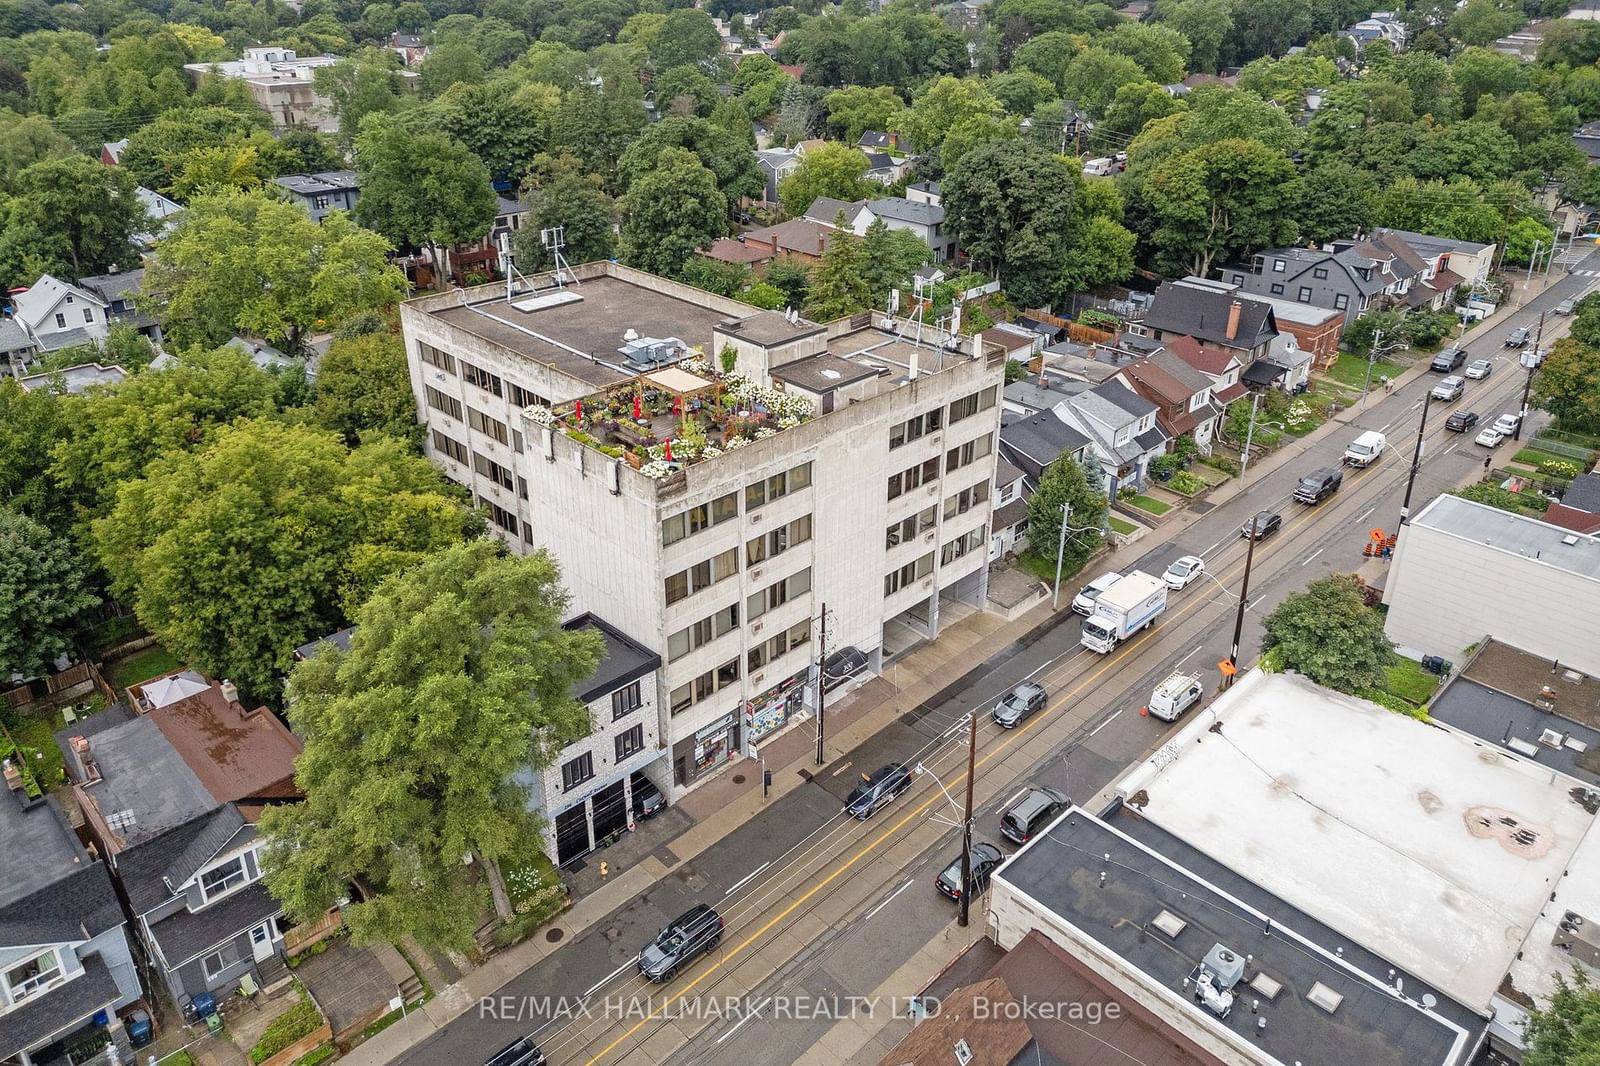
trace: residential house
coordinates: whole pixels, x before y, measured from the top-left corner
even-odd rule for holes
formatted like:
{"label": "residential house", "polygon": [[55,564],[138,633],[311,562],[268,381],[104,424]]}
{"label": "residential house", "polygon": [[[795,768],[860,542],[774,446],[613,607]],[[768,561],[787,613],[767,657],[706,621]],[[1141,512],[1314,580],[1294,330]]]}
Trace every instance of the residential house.
{"label": "residential house", "polygon": [[[184,66],[198,86],[208,78],[223,78],[243,82],[259,107],[267,112],[277,129],[306,126],[321,132],[335,132],[338,120],[329,102],[314,92],[314,74],[317,69],[331,66],[341,61],[340,56],[326,55],[301,57],[292,49],[271,46],[245,48],[241,59],[214,63],[191,63]],[[402,77],[416,79],[416,72],[404,71]]]}
{"label": "residential house", "polygon": [[853,218],[851,228],[857,235],[864,234],[874,220],[883,220],[889,229],[914,232],[932,251],[937,262],[946,262],[955,257],[955,239],[945,228],[945,211],[937,193],[921,192],[917,200],[906,197],[889,197],[866,202]]}
{"label": "residential house", "polygon": [[997,460],[992,490],[993,510],[990,526],[990,544],[989,557],[991,562],[1021,550],[1026,544],[1026,533],[1028,521],[1028,498],[1022,470],[1004,458],[1004,446],[1001,455]]}
{"label": "residential house", "polygon": [[1089,440],[1104,472],[1104,485],[1109,499],[1124,487],[1144,488],[1150,463],[1165,453],[1168,439],[1156,420],[1157,406],[1136,393],[1120,380],[1112,379],[1060,402],[1054,410],[1057,416]]}
{"label": "residential house", "polygon": [[1575,146],[1585,153],[1591,163],[1600,162],[1600,120],[1583,123],[1572,135],[1572,140]]}
{"label": "residential house", "polygon": [[100,155],[102,163],[108,166],[118,165],[122,154],[128,146],[128,138],[123,138],[116,141],[103,143]]}
{"label": "residential house", "polygon": [[959,32],[980,30],[983,24],[984,10],[989,0],[956,0],[944,8],[945,21],[950,27]]}
{"label": "residential house", "polygon": [[139,185],[134,192],[144,207],[146,214],[155,224],[152,230],[134,234],[131,239],[141,250],[148,251],[154,247],[155,243],[172,229],[184,209],[182,205],[158,192]]}
{"label": "residential house", "polygon": [[0,320],[0,373],[18,377],[34,360],[37,350],[33,340],[24,327],[8,311]]}
{"label": "residential house", "polygon": [[1245,365],[1237,351],[1197,340],[1191,337],[1174,336],[1164,345],[1164,349],[1180,358],[1192,368],[1208,377],[1213,383],[1212,401],[1223,408],[1233,401],[1247,395],[1247,390],[1240,379]]}
{"label": "residential house", "polygon": [[756,152],[757,161],[763,172],[765,180],[764,201],[770,204],[778,204],[778,189],[782,181],[799,166],[800,154],[797,150],[789,148],[767,148]]}
{"label": "residential house", "polygon": [[24,391],[57,391],[80,396],[93,386],[121,383],[128,376],[121,366],[90,363],[22,376],[17,379]]}
{"label": "residential house", "polygon": [[867,161],[867,170],[864,177],[869,180],[888,187],[903,177],[910,164],[910,160],[883,152],[863,151]]}
{"label": "residential house", "polygon": [[1274,312],[1270,305],[1246,297],[1224,284],[1191,277],[1179,282],[1163,282],[1143,317],[1130,331],[1163,342],[1174,336],[1186,336],[1234,351],[1244,362],[1268,356],[1279,333]]}
{"label": "residential house", "polygon": [[771,226],[749,231],[734,238],[721,238],[698,252],[701,256],[721,262],[754,266],[764,265],[780,257],[791,257],[809,265],[818,262],[836,230],[830,222],[821,222],[809,217],[799,217]]}
{"label": "residential house", "polygon": [[135,306],[134,298],[139,293],[145,271],[141,268],[87,277],[78,279],[78,286],[104,300],[108,325],[125,325],[135,329],[158,346],[163,336],[161,323]]}
{"label": "residential house", "polygon": [[1315,368],[1322,369],[1332,366],[1337,359],[1347,318],[1347,312],[1275,297],[1257,295],[1250,297],[1271,307],[1280,332],[1293,338],[1297,347],[1311,354]]}
{"label": "residential house", "polygon": [[252,971],[263,988],[288,975],[279,957],[287,924],[282,908],[261,881],[261,839],[255,825],[264,807],[300,799],[292,774],[302,743],[266,708],[247,709],[233,685],[183,672],[131,687],[136,714],[102,712],[66,731],[65,745],[74,799],[83,815],[86,833],[118,879],[150,967],[181,1007],[203,993],[226,992]]}
{"label": "residential house", "polygon": [[390,35],[389,46],[407,68],[419,68],[431,53],[431,49],[420,33],[397,31]]}
{"label": "residential house", "polygon": [[[1083,141],[1095,128],[1095,124],[1089,114],[1074,101],[1066,99],[1063,103],[1063,120],[1059,129],[1058,150],[1063,154],[1076,154],[1082,150]],[[1031,134],[1034,124],[1033,117],[1025,117],[1020,121],[1019,128],[1025,136]]]}
{"label": "residential house", "polygon": [[[1099,383],[1071,378],[1055,371],[1054,367],[1048,367],[1045,371],[1025,377],[1006,386],[1002,394],[1003,419],[1009,420],[1010,416],[1027,416],[1050,411],[1063,400],[1084,391]],[[1114,368],[1108,367],[1108,377],[1114,374]]]}
{"label": "residential house", "polygon": [[1399,287],[1399,279],[1384,275],[1377,263],[1348,247],[1339,251],[1310,248],[1277,248],[1257,253],[1250,263],[1227,266],[1220,271],[1221,277],[1243,293],[1281,298],[1345,312],[1351,321],[1382,303],[1386,288]]}
{"label": "residential house", "polygon": [[1356,22],[1340,31],[1337,36],[1349,38],[1360,49],[1374,42],[1381,41],[1388,44],[1395,53],[1404,50],[1407,42],[1406,27],[1396,12],[1376,11],[1367,18]]}
{"label": "residential house", "polygon": [[1156,406],[1157,423],[1171,443],[1183,436],[1190,436],[1203,454],[1209,453],[1224,408],[1213,400],[1214,383],[1211,377],[1195,369],[1174,353],[1164,350],[1154,355],[1131,363],[1121,368],[1117,376],[1136,393]]}
{"label": "residential house", "polygon": [[51,353],[66,348],[95,343],[104,340],[108,333],[107,302],[89,290],[46,274],[26,289],[12,294],[13,319],[28,335],[38,352]]}
{"label": "residential house", "polygon": [[1576,532],[1591,535],[1600,534],[1600,474],[1587,473],[1576,476],[1563,495],[1560,502],[1550,504],[1543,516],[1544,521]]}
{"label": "residential house", "polygon": [[855,145],[869,154],[873,152],[896,153],[900,151],[900,144],[898,134],[877,130],[865,130]]}
{"label": "residential house", "polygon": [[1478,286],[1487,281],[1498,249],[1497,245],[1463,241],[1396,229],[1379,227],[1373,231],[1374,237],[1393,237],[1403,242],[1425,261],[1432,263],[1436,271],[1447,270],[1458,276],[1467,284]]}
{"label": "residential house", "polygon": [[316,221],[321,221],[335,210],[353,211],[359,196],[359,183],[356,173],[350,169],[312,173],[282,175],[272,179],[275,184],[288,191],[292,200],[300,204]]}
{"label": "residential house", "polygon": [[[5,764],[6,789],[0,791],[0,1060],[20,1066],[64,1062],[98,1066],[114,1060],[133,1061],[120,1013],[141,999],[143,992],[126,933],[126,921],[105,863],[82,845],[52,797],[31,798],[15,766]],[[90,1049],[109,1040],[117,1050],[96,1055]]]}
{"label": "residential house", "polygon": [[982,331],[981,335],[984,342],[999,347],[1005,354],[1005,358],[1009,361],[1029,362],[1044,349],[1044,337],[1031,330],[1008,323],[1001,323]]}
{"label": "residential house", "polygon": [[802,217],[832,227],[841,213],[848,222],[853,220],[868,201],[863,200],[851,201],[844,201],[829,197],[817,197],[804,213]]}

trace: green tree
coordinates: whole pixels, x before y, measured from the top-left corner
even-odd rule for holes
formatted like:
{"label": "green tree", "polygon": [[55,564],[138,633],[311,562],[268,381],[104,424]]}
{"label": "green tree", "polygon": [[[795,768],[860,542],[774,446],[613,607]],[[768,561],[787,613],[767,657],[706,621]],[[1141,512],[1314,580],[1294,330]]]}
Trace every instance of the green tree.
{"label": "green tree", "polygon": [[1590,980],[1582,968],[1574,964],[1570,979],[1557,973],[1555,993],[1546,1007],[1534,1006],[1529,1013],[1524,1032],[1524,1066],[1600,1066],[1600,990]]}
{"label": "green tree", "polygon": [[663,114],[685,117],[690,116],[706,118],[720,98],[716,84],[698,66],[682,65],[664,70],[654,81],[657,109]]}
{"label": "green tree", "polygon": [[1043,33],[1029,39],[1015,51],[1011,66],[1012,71],[1025,71],[1033,73],[1050,82],[1059,91],[1063,90],[1068,68],[1080,49],[1080,39],[1066,32],[1056,30]]}
{"label": "green tree", "polygon": [[21,115],[8,110],[0,110],[0,197],[10,193],[18,175],[32,165],[49,160],[63,159],[73,154],[73,143],[58,132],[43,115]]}
{"label": "green tree", "polygon": [[812,319],[825,322],[856,313],[869,306],[872,295],[868,281],[869,259],[863,239],[856,236],[844,225],[842,211],[836,220],[837,230],[831,235],[809,290],[807,312]]}
{"label": "green tree", "polygon": [[1285,666],[1328,688],[1352,694],[1382,684],[1385,670],[1395,658],[1380,613],[1366,604],[1360,583],[1352,575],[1334,575],[1314,581],[1303,590],[1289,594],[1263,621],[1265,650],[1280,649]]}
{"label": "green tree", "polygon": [[812,278],[812,270],[797,260],[787,256],[782,256],[775,260],[768,268],[764,279],[765,283],[782,291],[785,295],[785,306],[795,308],[806,306]]}
{"label": "green tree", "polygon": [[1573,68],[1587,67],[1600,60],[1600,24],[1572,19],[1557,19],[1547,25],[1540,39],[1537,56],[1540,65],[1551,66],[1563,64]]}
{"label": "green tree", "polygon": [[1021,306],[1047,306],[1055,295],[1061,265],[1067,254],[1073,198],[1078,176],[1060,157],[1026,142],[1010,141],[981,147],[967,154],[942,185],[947,225],[971,258],[988,269],[997,271],[1008,294]]}
{"label": "green tree", "polygon": [[0,507],[0,676],[9,678],[18,673],[25,678],[51,672],[50,662],[71,651],[73,624],[80,614],[100,602],[87,588],[84,565],[69,539],[16,511]]}
{"label": "green tree", "polygon": [[112,592],[177,656],[212,675],[232,678],[254,699],[274,699],[295,647],[337,628],[383,579],[419,562],[428,553],[462,540],[469,516],[433,466],[393,438],[379,437],[351,451],[330,431],[258,419],[219,429],[204,451],[170,453],[148,465],[143,478],[120,485],[112,512],[92,525],[96,555],[112,579]]}
{"label": "green tree", "polygon": [[[396,303],[405,293],[405,278],[386,258],[393,246],[337,211],[319,224],[297,205],[280,201],[263,189],[194,200],[152,256],[136,304],[162,319],[171,338],[180,346],[221,344],[237,331],[265,338],[291,354],[301,354],[308,334],[320,324]],[[364,185],[362,203],[371,195]]]}
{"label": "green tree", "polygon": [[674,116],[654,123],[625,150],[617,164],[617,181],[625,191],[642,175],[653,171],[658,165],[661,153],[670,148],[686,149],[694,153],[702,164],[716,176],[718,188],[731,205],[742,198],[758,199],[764,194],[765,183],[751,143],[743,137],[735,137],[724,128],[701,118]]}
{"label": "green tree", "polygon": [[416,401],[413,395],[403,339],[387,330],[333,341],[319,364],[314,389],[313,418],[317,424],[340,434],[348,445],[356,446],[370,433],[383,433],[418,445],[421,435],[416,420]]}
{"label": "green tree", "polygon": [[598,666],[603,644],[593,631],[571,631],[560,625],[568,600],[550,555],[507,556],[479,540],[438,552],[419,566],[384,583],[356,616],[359,627],[348,652],[330,649],[297,666],[291,681],[290,720],[307,742],[295,775],[307,795],[304,803],[273,808],[262,819],[267,886],[297,919],[308,922],[338,901],[351,881],[360,881],[371,894],[342,910],[357,942],[394,942],[411,935],[434,950],[470,948],[485,898],[479,870],[500,917],[513,915],[502,867],[540,849],[540,822],[512,775],[527,765],[546,767],[562,747],[592,730],[586,709],[570,692]]}
{"label": "green tree", "polygon": [[1095,143],[1103,149],[1110,150],[1118,149],[1143,131],[1149,122],[1170,116],[1186,109],[1184,101],[1173,96],[1162,86],[1147,80],[1121,85],[1106,110],[1103,119],[1095,128]]}
{"label": "green tree", "polygon": [[132,264],[136,259],[130,238],[147,220],[144,206],[135,194],[132,178],[126,171],[80,156],[61,159],[47,159],[22,169],[13,180],[14,194],[0,208],[0,278],[10,277],[18,284],[31,283],[38,274],[51,273],[71,279],[105,272],[113,263]]}
{"label": "green tree", "polygon": [[318,68],[314,71],[313,81],[317,94],[328,100],[337,119],[339,142],[347,147],[353,145],[366,117],[373,114],[396,114],[407,105],[407,97],[398,56],[387,49],[370,48],[330,66]]}
{"label": "green tree", "polygon": [[1298,235],[1296,212],[1303,198],[1301,182],[1290,160],[1255,140],[1223,140],[1169,159],[1152,173],[1143,191],[1156,223],[1153,239],[1157,261],[1166,272],[1210,276],[1213,266],[1266,247],[1294,242]]}
{"label": "green tree", "polygon": [[435,131],[454,137],[480,158],[494,178],[518,180],[525,174],[532,160],[548,145],[550,122],[560,103],[560,93],[550,86],[520,85],[513,79],[504,77],[485,83],[459,83],[450,87],[427,107],[417,109],[406,115],[406,127],[418,132]]}
{"label": "green tree", "polygon": [[[1564,338],[1555,342],[1534,378],[1532,389],[1532,402],[1555,417],[1559,427],[1565,430],[1592,433],[1600,431],[1600,349],[1573,338]],[[1587,321],[1579,324],[1589,326]]]}
{"label": "green tree", "polygon": [[1078,53],[1069,64],[1062,83],[1063,92],[1096,119],[1103,117],[1118,90],[1123,86],[1149,80],[1145,71],[1132,58],[1092,46]]}
{"label": "green tree", "polygon": [[721,39],[710,15],[694,8],[678,8],[667,13],[649,46],[651,58],[657,69],[664,70],[678,66],[707,64],[720,53]]}
{"label": "green tree", "polygon": [[1235,0],[1163,0],[1155,12],[1158,21],[1175,29],[1190,42],[1190,69],[1200,73],[1215,73],[1219,67],[1224,46],[1232,32]]}
{"label": "green tree", "polygon": [[1449,20],[1449,30],[1456,39],[1469,46],[1487,46],[1496,40],[1513,32],[1521,26],[1525,20],[1519,6],[1514,7],[1500,0],[1468,0]]}
{"label": "green tree", "polygon": [[845,201],[864,199],[874,190],[865,177],[869,164],[864,153],[858,149],[839,144],[828,143],[808,150],[800,158],[799,166],[778,185],[778,196],[785,210],[792,215],[800,215],[819,197],[828,197]]}
{"label": "green tree", "polygon": [[67,433],[70,425],[67,408],[74,400],[51,390],[25,390],[12,376],[0,376],[0,506],[14,510],[40,521],[56,532],[64,532],[70,524],[71,508],[64,494],[50,476],[51,450]]}
{"label": "green tree", "polygon": [[886,130],[891,118],[903,108],[903,102],[894,89],[888,86],[853,86],[831,91],[823,100],[829,128],[847,144],[856,144],[866,130]]}
{"label": "green tree", "polygon": [[874,217],[863,236],[864,275],[871,298],[877,306],[886,306],[887,294],[891,289],[908,287],[912,276],[916,270],[931,260],[931,250],[915,233],[904,230],[890,230],[883,219]]}
{"label": "green tree", "polygon": [[939,153],[939,165],[946,174],[954,169],[965,156],[978,147],[1014,140],[1020,137],[1020,120],[1013,115],[999,116],[977,116],[962,120],[947,133]]}
{"label": "green tree", "polygon": [[355,212],[360,220],[395,243],[429,248],[435,265],[436,283],[441,289],[449,282],[448,252],[452,247],[478,240],[488,233],[498,209],[487,166],[466,146],[442,133],[410,133],[395,123],[371,119],[357,139],[356,165],[361,191]]}
{"label": "green tree", "polygon": [[484,80],[486,71],[483,59],[471,42],[458,38],[451,38],[436,46],[420,68],[418,85],[425,98],[434,99],[456,84],[477,84]]}
{"label": "green tree", "polygon": [[[1079,570],[1101,544],[1103,527],[1108,514],[1108,502],[1102,487],[1102,475],[1098,462],[1091,459],[1093,469],[1088,471],[1070,458],[1060,457],[1046,468],[1028,506],[1028,549],[1037,557],[1054,564],[1060,548],[1062,575],[1069,575]],[[1064,508],[1068,508],[1066,534],[1063,545],[1062,530]]]}
{"label": "green tree", "polygon": [[1001,105],[976,80],[945,76],[937,79],[915,98],[909,108],[900,112],[891,123],[892,130],[908,137],[912,146],[919,152],[927,152],[940,147],[951,129],[965,119],[984,116],[998,116],[1002,110]]}
{"label": "green tree", "polygon": [[521,199],[529,214],[512,238],[519,268],[526,273],[554,266],[554,257],[543,245],[541,234],[550,227],[563,228],[563,256],[569,263],[578,264],[611,258],[615,250],[615,204],[601,189],[598,178],[582,173],[574,160],[571,165],[543,179],[532,179],[524,186]]}
{"label": "green tree", "polygon": [[656,169],[635,181],[622,200],[621,254],[629,264],[654,273],[674,276],[697,249],[705,247],[725,232],[728,209],[726,200],[717,185],[716,176],[686,149],[668,148],[659,155]]}
{"label": "green tree", "polygon": [[1095,43],[1110,52],[1132,58],[1142,69],[1149,80],[1161,85],[1177,83],[1183,79],[1190,50],[1190,42],[1178,30],[1158,22],[1148,23],[1123,21],[1108,33],[1096,38]]}
{"label": "green tree", "polygon": [[1304,175],[1303,199],[1297,216],[1302,238],[1317,244],[1346,238],[1370,228],[1377,188],[1370,174],[1342,161],[1334,160],[1313,168]]}
{"label": "green tree", "polygon": [[1036,109],[1059,98],[1059,94],[1053,82],[1030,70],[1015,70],[993,76],[986,83],[990,93],[1009,115],[1024,117],[1032,115]]}

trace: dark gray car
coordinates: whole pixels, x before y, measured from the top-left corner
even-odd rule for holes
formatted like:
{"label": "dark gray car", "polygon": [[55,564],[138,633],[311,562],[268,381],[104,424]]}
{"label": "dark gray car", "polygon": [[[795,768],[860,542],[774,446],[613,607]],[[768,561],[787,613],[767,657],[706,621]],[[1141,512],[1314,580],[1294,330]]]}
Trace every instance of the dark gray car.
{"label": "dark gray car", "polygon": [[1027,843],[1036,829],[1046,824],[1068,805],[1070,801],[1066,795],[1055,789],[1043,786],[1037,786],[1030,789],[1004,812],[1001,819],[1001,835],[1018,845]]}
{"label": "dark gray car", "polygon": [[1015,728],[1024,720],[1044,707],[1047,700],[1046,690],[1040,685],[1030,682],[1021,682],[998,701],[993,710],[993,720],[1005,729]]}
{"label": "dark gray car", "polygon": [[679,970],[699,956],[714,949],[718,943],[723,929],[723,920],[711,907],[701,904],[695,906],[662,929],[658,935],[639,952],[638,961],[639,972],[652,982],[663,983],[670,980]]}
{"label": "dark gray car", "polygon": [[907,790],[911,782],[911,774],[901,763],[890,763],[869,774],[863,774],[861,782],[848,796],[845,809],[853,817],[864,820]]}
{"label": "dark gray car", "polygon": [[[984,891],[992,874],[1002,861],[1004,856],[994,845],[982,841],[973,843],[969,865],[969,870],[974,896]],[[944,895],[952,899],[960,900],[962,883],[960,854],[944,869],[936,880],[936,888]]]}

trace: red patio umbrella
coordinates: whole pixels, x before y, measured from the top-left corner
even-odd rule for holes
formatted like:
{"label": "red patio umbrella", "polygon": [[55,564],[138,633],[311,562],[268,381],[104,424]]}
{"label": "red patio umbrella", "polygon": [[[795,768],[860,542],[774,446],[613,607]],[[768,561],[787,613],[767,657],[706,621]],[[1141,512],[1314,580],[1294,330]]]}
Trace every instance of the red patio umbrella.
{"label": "red patio umbrella", "polygon": [[582,399],[575,400],[575,419],[581,423],[583,418],[583,408]]}
{"label": "red patio umbrella", "polygon": [[642,419],[642,399],[639,393],[636,392],[633,401],[633,417],[636,421]]}
{"label": "red patio umbrella", "polygon": [[672,442],[670,438],[664,441],[665,448],[664,457],[667,462],[673,461],[671,444]]}

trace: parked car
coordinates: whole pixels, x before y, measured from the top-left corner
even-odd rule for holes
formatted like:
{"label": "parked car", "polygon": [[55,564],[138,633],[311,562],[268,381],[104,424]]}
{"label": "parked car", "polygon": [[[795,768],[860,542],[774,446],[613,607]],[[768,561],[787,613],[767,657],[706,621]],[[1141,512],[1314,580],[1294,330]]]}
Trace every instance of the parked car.
{"label": "parked car", "polygon": [[[974,897],[984,891],[993,872],[1001,863],[1003,856],[999,849],[990,843],[979,841],[972,844],[969,872]],[[959,853],[952,863],[946,867],[936,880],[936,888],[944,895],[955,900],[960,900],[962,885],[962,861]]]}
{"label": "parked car", "polygon": [[1187,710],[1199,702],[1204,694],[1204,686],[1198,674],[1174,673],[1159,684],[1153,692],[1148,707],[1150,715],[1164,721],[1174,722]]}
{"label": "parked car", "polygon": [[1573,299],[1568,299],[1560,302],[1554,309],[1554,313],[1561,316],[1569,316],[1574,313],[1577,301]]}
{"label": "parked car", "polygon": [[890,763],[870,773],[862,774],[861,783],[856,786],[848,796],[845,807],[846,812],[858,819],[865,820],[905,792],[911,784],[911,773],[901,763]]}
{"label": "parked car", "polygon": [[485,1061],[485,1066],[543,1066],[546,1060],[542,1051],[530,1038],[524,1037],[503,1048]]}
{"label": "parked car", "polygon": [[1337,492],[1342,483],[1342,472],[1333,468],[1320,468],[1301,478],[1293,495],[1297,501],[1309,504],[1317,504]]}
{"label": "parked car", "polygon": [[651,818],[666,807],[664,796],[655,785],[647,780],[642,780],[635,785],[633,791],[634,808],[637,816],[640,820]]}
{"label": "parked car", "polygon": [[1459,432],[1465,432],[1478,423],[1479,417],[1475,412],[1467,411],[1455,411],[1446,419],[1445,428],[1450,431]]}
{"label": "parked car", "polygon": [[852,646],[838,650],[826,657],[823,666],[823,683],[824,691],[830,691],[846,683],[868,666],[867,656],[858,649]]}
{"label": "parked car", "polygon": [[1521,348],[1527,346],[1531,340],[1531,331],[1526,327],[1517,327],[1507,334],[1503,345],[1508,348]]}
{"label": "parked car", "polygon": [[1525,353],[1522,359],[1527,360],[1521,364],[1526,367],[1536,368],[1542,365],[1549,353],[1549,349],[1543,348],[1535,350],[1531,353]]}
{"label": "parked car", "polygon": [[714,949],[718,943],[723,929],[723,918],[706,904],[698,904],[664,927],[653,940],[642,948],[638,956],[639,972],[651,982],[664,983],[697,957]]}
{"label": "parked car", "polygon": [[1046,824],[1070,803],[1070,799],[1058,790],[1042,786],[1036,786],[1031,788],[1005,810],[1001,817],[1000,830],[1003,837],[1019,845],[1027,843],[1036,830]]}
{"label": "parked car", "polygon": [[992,713],[994,721],[1004,729],[1014,728],[1028,717],[1044,708],[1047,702],[1047,692],[1042,686],[1032,682],[1021,682],[997,702]]}
{"label": "parked car", "polygon": [[1508,436],[1515,434],[1520,427],[1521,415],[1507,413],[1499,416],[1493,424],[1493,428]]}
{"label": "parked car", "polygon": [[1480,431],[1473,440],[1475,444],[1491,448],[1496,447],[1504,441],[1506,435],[1494,426],[1489,426]]}
{"label": "parked car", "polygon": [[1434,372],[1449,373],[1461,367],[1466,361],[1466,352],[1460,348],[1453,347],[1440,350],[1433,358],[1430,364],[1430,370]]}
{"label": "parked car", "polygon": [[1247,520],[1241,530],[1241,538],[1250,538],[1253,524],[1255,531],[1254,535],[1256,540],[1263,540],[1279,530],[1282,520],[1280,515],[1272,511],[1264,510],[1257,513],[1252,520]]}
{"label": "parked car", "polygon": [[1492,373],[1493,367],[1492,361],[1487,359],[1479,359],[1471,362],[1466,368],[1464,372],[1465,377],[1475,380],[1486,379]]}
{"label": "parked car", "polygon": [[1431,391],[1432,399],[1448,402],[1458,399],[1464,394],[1464,379],[1458,376],[1452,375],[1440,381]]}
{"label": "parked car", "polygon": [[1176,591],[1181,590],[1198,578],[1204,573],[1204,561],[1201,557],[1193,555],[1185,555],[1174,561],[1162,575],[1169,589]]}
{"label": "parked car", "polygon": [[1109,571],[1100,575],[1082,588],[1072,601],[1071,607],[1074,612],[1087,616],[1093,612],[1095,602],[1101,594],[1119,581],[1123,575],[1114,571]]}

